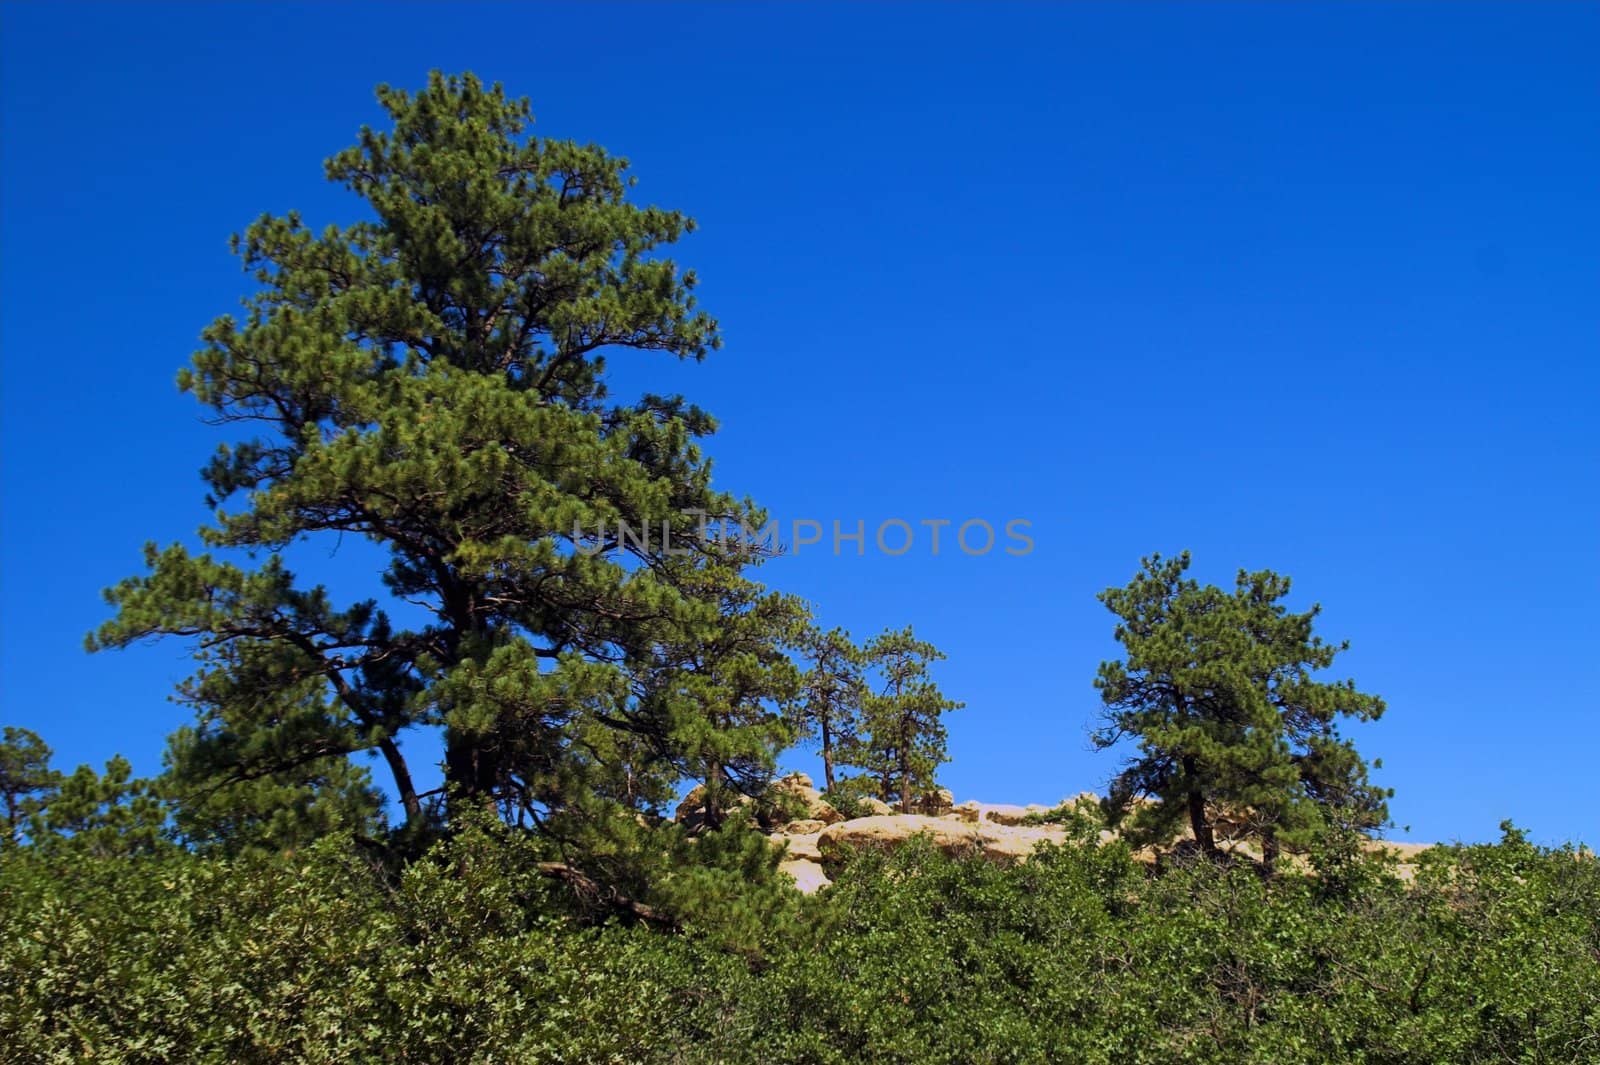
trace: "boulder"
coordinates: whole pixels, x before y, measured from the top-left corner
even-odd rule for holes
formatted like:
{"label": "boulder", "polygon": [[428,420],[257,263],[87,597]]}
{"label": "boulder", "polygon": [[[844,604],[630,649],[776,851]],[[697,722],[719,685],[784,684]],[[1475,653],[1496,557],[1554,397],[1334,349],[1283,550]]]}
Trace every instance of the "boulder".
{"label": "boulder", "polygon": [[920,815],[890,815],[855,819],[826,827],[817,837],[817,848],[824,862],[841,863],[853,850],[866,849],[892,851],[915,837],[926,836],[933,845],[946,854],[956,856],[979,854],[1000,864],[1014,864],[1026,860],[1041,843],[1065,844],[1068,832],[1060,826],[1007,826],[988,822],[968,823],[958,819]]}
{"label": "boulder", "polygon": [[783,835],[775,838],[787,846],[788,853],[791,858],[820,861],[821,855],[818,845],[820,832],[796,835]]}
{"label": "boulder", "polygon": [[798,807],[803,819],[818,820],[828,825],[844,820],[843,815],[814,788],[810,777],[802,773],[792,773],[773,782],[771,789],[778,803],[790,802]]}
{"label": "boulder", "polygon": [[808,806],[808,820],[817,820],[827,824],[839,823],[845,820],[844,815],[831,804],[825,800],[819,798]]}
{"label": "boulder", "polygon": [[1047,813],[1049,808],[1036,804],[1025,806],[1006,804],[981,803],[974,800],[969,800],[954,807],[952,812],[960,816],[962,820],[971,823],[990,822],[1001,825],[1021,825],[1030,815]]}
{"label": "boulder", "polygon": [[795,859],[782,861],[778,868],[780,872],[790,877],[795,883],[798,890],[807,895],[813,894],[831,884],[821,865],[814,861]]}
{"label": "boulder", "polygon": [[955,805],[954,796],[948,789],[938,789],[923,796],[920,806],[923,814],[936,817],[950,812]]}
{"label": "boulder", "polygon": [[923,815],[883,815],[850,820],[828,826],[818,835],[817,846],[824,860],[830,862],[844,862],[853,850],[866,849],[892,851],[918,835],[926,836],[934,846],[947,854],[958,855],[971,853],[977,850],[980,842],[977,830],[972,826]]}
{"label": "boulder", "polygon": [[1044,843],[1060,845],[1067,841],[1067,832],[1063,827],[1050,825],[1030,826],[1011,826],[985,822],[977,826],[984,856],[1000,864],[1015,864],[1027,860],[1038,846]]}
{"label": "boulder", "polygon": [[859,801],[860,807],[868,812],[865,816],[889,816],[895,813],[894,808],[879,798],[873,797],[866,797]]}
{"label": "boulder", "polygon": [[812,835],[819,833],[825,828],[827,823],[819,819],[803,819],[789,822],[781,831],[784,836]]}
{"label": "boulder", "polygon": [[[699,833],[708,827],[704,804],[705,789],[703,785],[696,785],[679,804],[675,811],[674,819],[692,833]],[[734,794],[729,801],[725,814],[735,809],[748,809],[755,806],[755,800],[744,794]]]}
{"label": "boulder", "polygon": [[705,791],[704,785],[697,784],[687,794],[676,808],[674,819],[679,822],[685,822],[698,813],[703,806]]}
{"label": "boulder", "polygon": [[1403,862],[1409,862],[1422,852],[1432,849],[1434,844],[1411,843],[1376,839],[1367,839],[1362,842],[1362,848],[1369,852],[1384,852],[1395,856]]}

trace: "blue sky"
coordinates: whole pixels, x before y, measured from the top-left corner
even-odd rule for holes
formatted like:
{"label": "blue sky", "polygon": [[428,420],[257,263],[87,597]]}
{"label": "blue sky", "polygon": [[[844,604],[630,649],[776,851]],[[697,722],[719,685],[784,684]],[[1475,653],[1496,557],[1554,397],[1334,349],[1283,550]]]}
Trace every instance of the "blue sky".
{"label": "blue sky", "polygon": [[[1226,583],[1240,566],[1292,574],[1297,605],[1324,603],[1323,634],[1354,642],[1338,671],[1389,700],[1388,716],[1356,732],[1411,839],[1491,839],[1508,816],[1545,841],[1596,839],[1600,698],[1597,547],[1600,543],[1600,196],[1600,9],[1592,5],[748,5],[8,5],[0,13],[0,355],[0,717],[41,731],[67,766],[123,753],[148,772],[187,711],[165,700],[190,663],[177,642],[89,657],[81,638],[106,615],[98,590],[137,569],[142,542],[188,540],[207,515],[197,471],[219,438],[172,382],[202,327],[247,291],[225,239],[260,213],[299,209],[314,223],[351,219],[360,204],[321,179],[320,161],[378,118],[374,84],[419,85],[430,68],[473,71],[532,98],[542,135],[595,141],[634,160],[639,199],[689,211],[702,225],[674,254],[697,271],[728,345],[702,366],[624,359],[622,384],[684,392],[718,415],[717,484],[753,496],[784,521],[1031,521],[1029,555],[813,550],[772,562],[763,575],[861,636],[909,622],[950,654],[938,677],[968,707],[953,716],[947,782],[960,798],[1042,802],[1106,783],[1116,759],[1088,750],[1095,665],[1116,650],[1097,591],[1129,579],[1143,554],[1191,549],[1200,577]],[[353,596],[366,587],[371,553],[346,543],[300,552],[301,567]]]}

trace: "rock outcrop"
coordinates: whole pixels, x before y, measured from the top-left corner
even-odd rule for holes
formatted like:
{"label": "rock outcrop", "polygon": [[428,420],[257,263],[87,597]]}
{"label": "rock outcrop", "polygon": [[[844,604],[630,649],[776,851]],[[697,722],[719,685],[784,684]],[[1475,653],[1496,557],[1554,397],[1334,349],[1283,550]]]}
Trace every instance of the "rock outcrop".
{"label": "rock outcrop", "polygon": [[818,844],[821,832],[791,835],[784,832],[773,833],[768,839],[779,847],[786,847],[789,857],[815,861],[821,861],[821,854]]}
{"label": "rock outcrop", "polygon": [[916,836],[925,836],[934,847],[951,856],[958,856],[976,852],[980,838],[975,827],[926,815],[896,814],[872,816],[845,821],[829,826],[818,836],[817,845],[824,861],[843,864],[854,850],[894,850]]}
{"label": "rock outcrop", "polygon": [[925,837],[934,847],[951,856],[978,854],[1005,865],[1025,861],[1041,843],[1065,843],[1067,831],[1055,826],[1008,826],[990,823],[970,824],[960,820],[912,814],[867,817],[842,822],[827,827],[817,836],[817,847],[825,864],[842,864],[856,850],[894,850],[915,837]]}
{"label": "rock outcrop", "polygon": [[796,804],[802,812],[802,820],[820,822],[825,825],[844,821],[843,815],[816,790],[811,777],[799,772],[789,774],[773,783],[772,789],[779,804]]}
{"label": "rock outcrop", "polygon": [[1023,806],[1011,804],[992,804],[969,800],[953,807],[951,812],[958,815],[964,821],[972,823],[990,822],[995,824],[1012,826],[1021,825],[1031,816],[1047,813],[1052,808],[1037,804]]}
{"label": "rock outcrop", "polygon": [[818,862],[801,859],[791,859],[780,862],[778,870],[793,880],[797,888],[804,894],[813,894],[825,887],[830,886],[832,882]]}
{"label": "rock outcrop", "polygon": [[[805,834],[843,820],[843,815],[814,788],[810,777],[802,773],[792,773],[771,783],[768,797],[759,802],[745,795],[735,795],[729,804],[736,808],[752,808],[758,822],[766,829],[779,824],[794,826],[787,830],[794,834]],[[677,806],[673,819],[693,832],[701,830],[707,823],[704,785],[695,785]]]}
{"label": "rock outcrop", "polygon": [[[774,782],[769,797],[759,802],[740,796],[739,805],[753,805],[771,843],[784,851],[778,868],[808,895],[831,885],[830,872],[835,872],[860,850],[894,851],[919,836],[950,857],[979,856],[998,864],[1013,865],[1028,861],[1042,844],[1065,845],[1072,834],[1063,824],[1029,823],[1034,817],[1071,806],[1097,818],[1101,799],[1090,791],[1070,797],[1052,807],[967,801],[957,805],[947,790],[923,797],[921,813],[902,814],[876,798],[864,798],[857,804],[870,815],[847,819],[817,791],[807,774],[792,773]],[[1431,845],[1371,840],[1364,845],[1369,852],[1388,852],[1399,858],[1398,874],[1410,880],[1415,857]],[[677,820],[693,830],[704,820],[702,787],[691,791],[677,809]],[[1223,850],[1260,861],[1259,848],[1253,840],[1218,840]],[[1143,864],[1156,865],[1170,848],[1141,847],[1132,856]],[[1116,831],[1101,829],[1095,841],[1102,846],[1122,838]],[[1192,840],[1178,839],[1176,848],[1193,847]]]}

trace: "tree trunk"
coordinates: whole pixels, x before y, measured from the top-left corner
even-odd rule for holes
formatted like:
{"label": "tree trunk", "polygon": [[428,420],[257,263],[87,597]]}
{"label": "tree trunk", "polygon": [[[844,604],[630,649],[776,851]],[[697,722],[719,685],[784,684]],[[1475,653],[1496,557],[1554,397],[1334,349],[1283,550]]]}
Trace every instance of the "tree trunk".
{"label": "tree trunk", "polygon": [[901,809],[902,813],[912,813],[912,785],[910,769],[910,753],[909,722],[903,715],[901,720],[899,760]]}
{"label": "tree trunk", "polygon": [[496,775],[493,753],[481,734],[459,734],[447,738],[445,758],[446,782],[450,789],[448,804],[450,817],[454,819],[456,813],[491,806],[495,799]]}
{"label": "tree trunk", "polygon": [[722,813],[720,804],[723,775],[720,762],[713,761],[709,764],[705,785],[703,810],[707,827],[714,829],[722,825]]}
{"label": "tree trunk", "polygon": [[828,718],[823,716],[820,723],[821,735],[821,752],[824,770],[825,789],[830,790],[834,788],[835,782],[831,732],[829,726]]}
{"label": "tree trunk", "polygon": [[1212,828],[1206,817],[1204,795],[1193,782],[1198,772],[1197,764],[1193,756],[1186,756],[1183,760],[1184,773],[1189,779],[1187,795],[1187,808],[1191,829],[1198,845],[1207,856],[1214,856],[1219,853],[1216,846]]}
{"label": "tree trunk", "polygon": [[421,805],[407,765],[396,743],[391,738],[385,738],[379,742],[380,749],[387,763],[406,814],[407,824],[412,825],[419,821],[421,816]]}

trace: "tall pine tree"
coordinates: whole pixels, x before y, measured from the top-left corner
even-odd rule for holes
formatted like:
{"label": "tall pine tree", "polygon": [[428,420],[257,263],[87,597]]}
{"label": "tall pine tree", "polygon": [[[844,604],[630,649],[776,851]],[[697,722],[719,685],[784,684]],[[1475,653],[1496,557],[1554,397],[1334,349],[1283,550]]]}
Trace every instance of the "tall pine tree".
{"label": "tall pine tree", "polygon": [[[240,435],[203,470],[218,517],[200,533],[208,552],[147,546],[148,572],[107,591],[116,613],[89,641],[110,648],[160,634],[195,638],[201,667],[188,688],[200,718],[178,747],[186,771],[225,783],[256,779],[315,780],[329,760],[369,751],[380,757],[412,831],[435,818],[416,783],[405,741],[423,729],[441,736],[448,822],[478,810],[535,828],[570,858],[614,854],[667,799],[679,775],[712,767],[735,788],[760,789],[784,734],[768,701],[786,697],[794,677],[782,653],[801,609],[743,576],[757,553],[700,536],[708,521],[758,526],[765,519],[751,504],[715,490],[698,441],[714,430],[712,417],[677,395],[614,400],[607,389],[607,358],[620,355],[699,360],[719,345],[715,322],[695,306],[693,275],[657,253],[693,228],[683,214],[630,202],[627,163],[594,146],[529,136],[530,106],[474,79],[434,74],[420,93],[378,89],[391,128],[363,130],[356,145],[327,160],[326,175],[364,200],[367,220],[313,231],[295,214],[261,217],[234,244],[258,285],[241,320],[226,315],[211,325],[179,385]],[[362,536],[386,549],[382,598],[345,604],[295,578],[280,551],[310,537]],[[400,599],[426,610],[421,624],[400,625],[384,606]]]}

